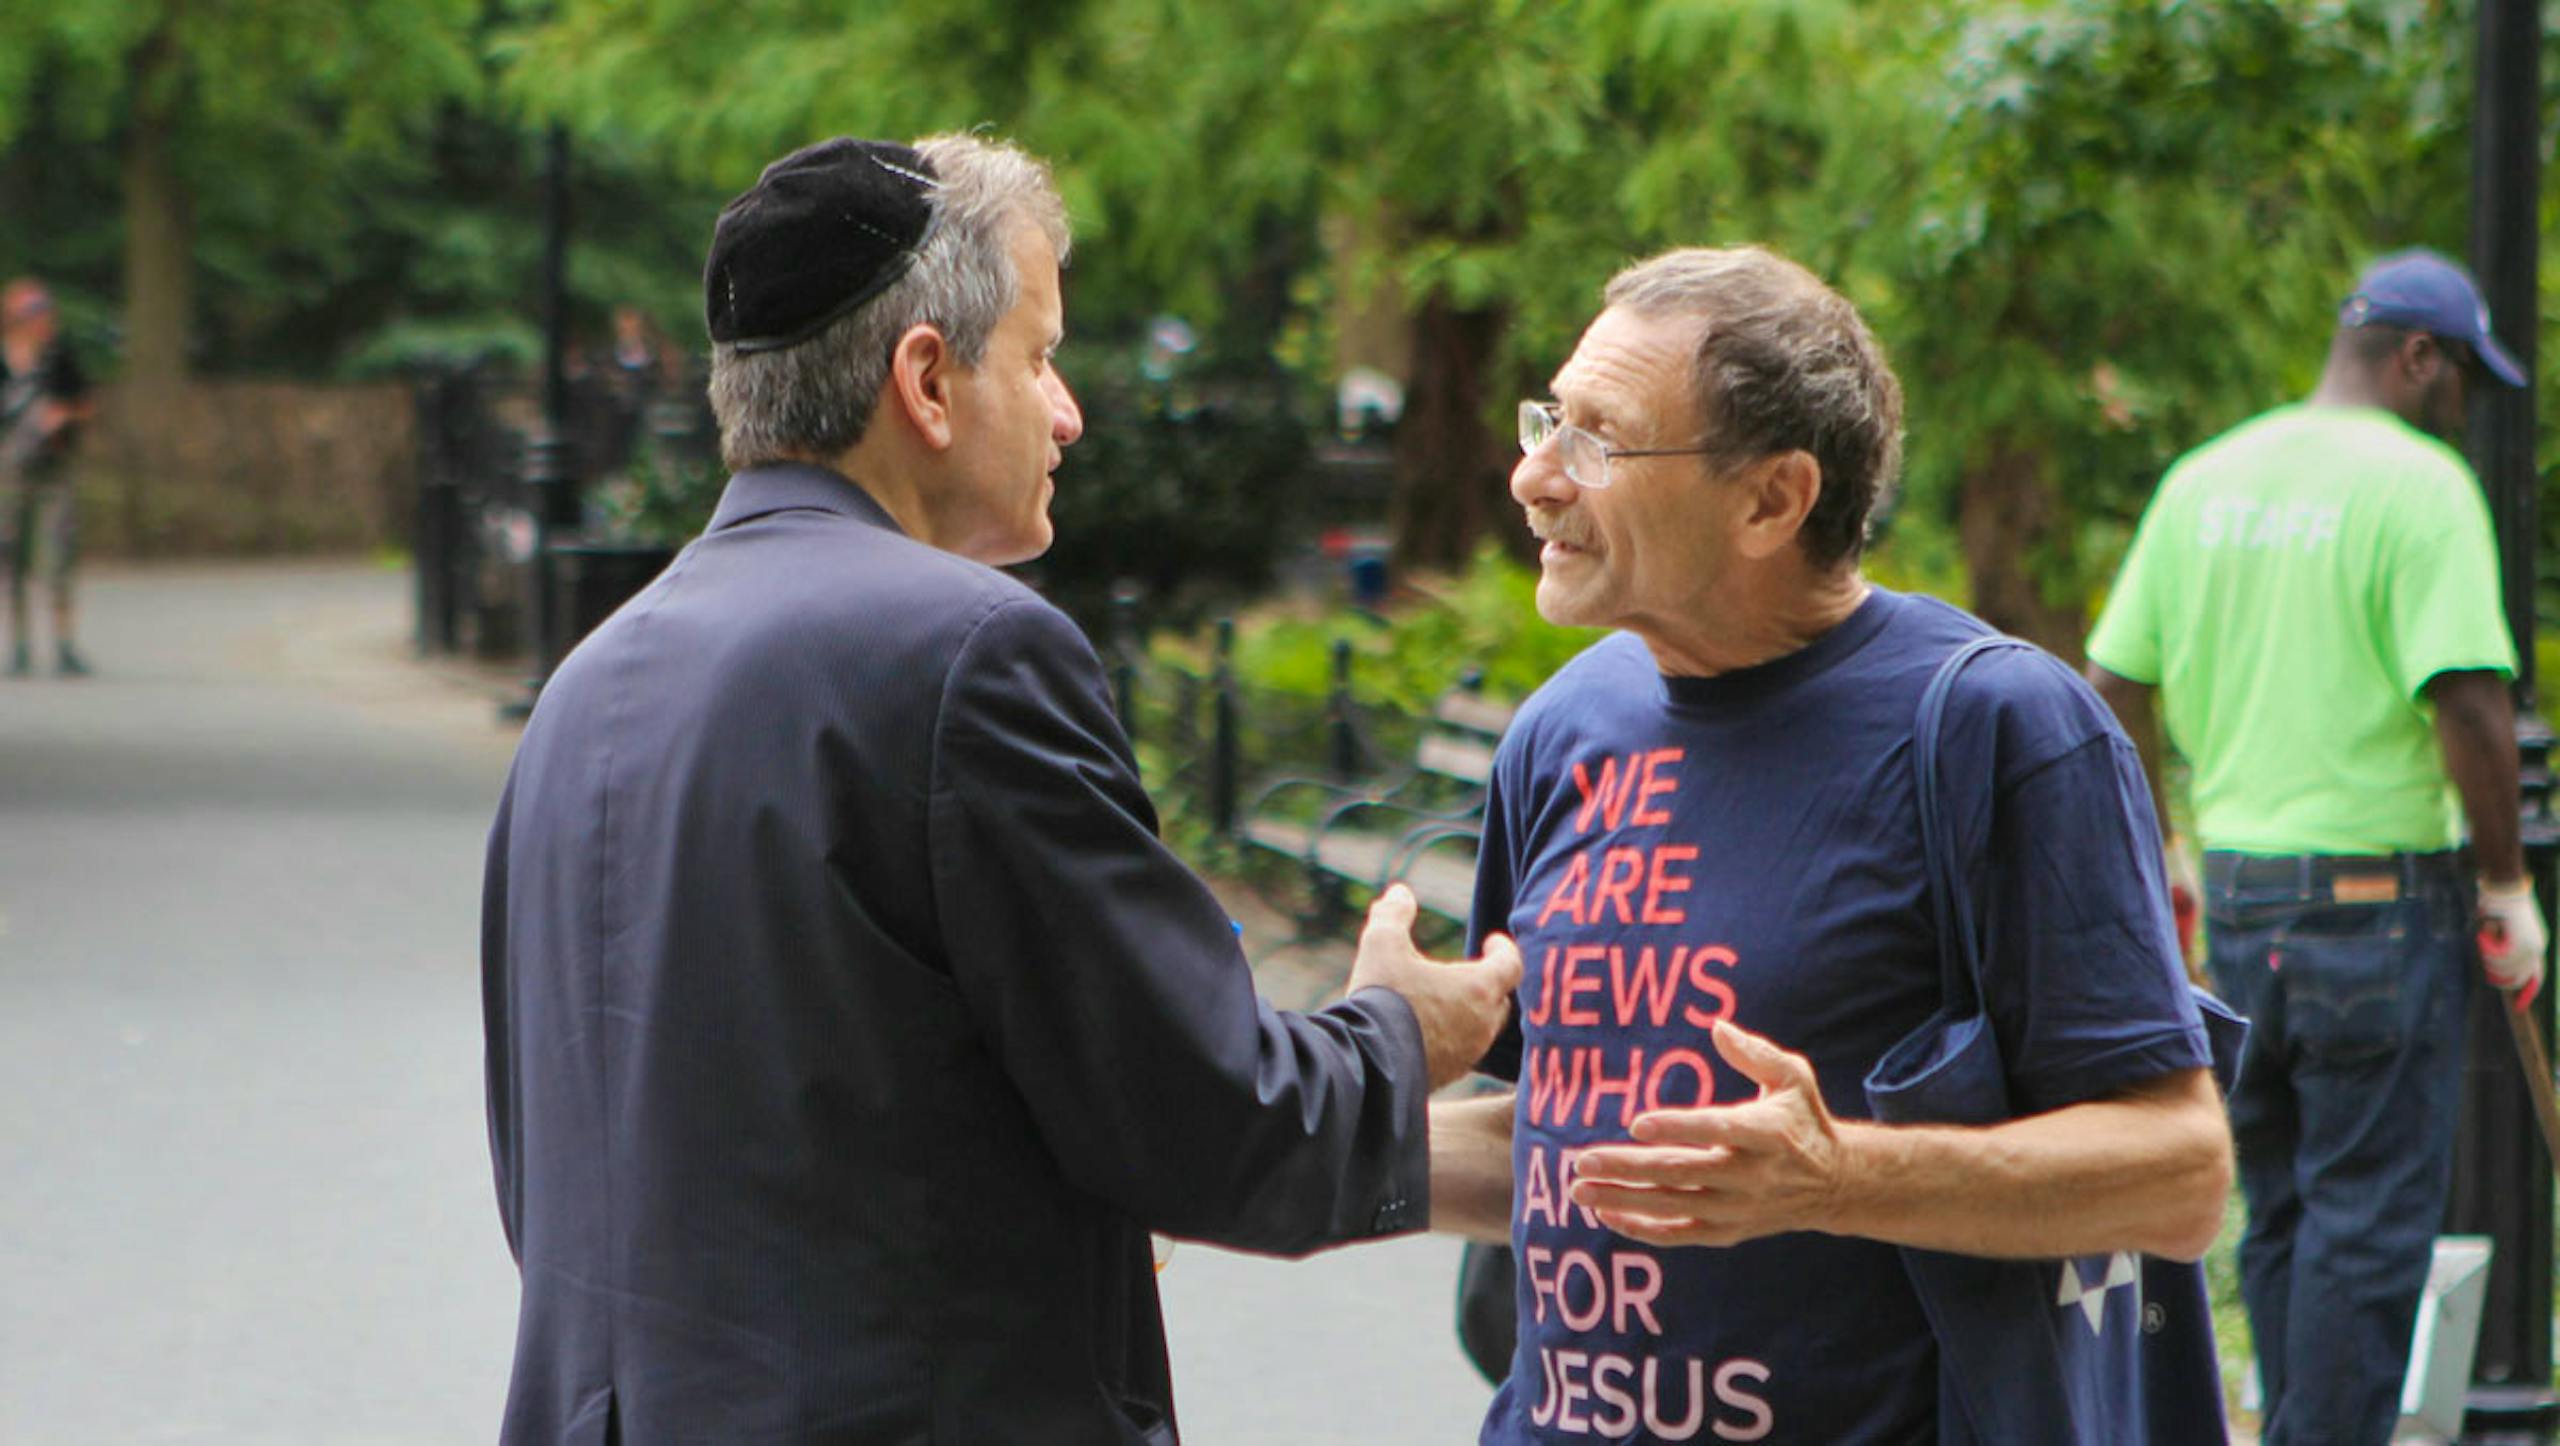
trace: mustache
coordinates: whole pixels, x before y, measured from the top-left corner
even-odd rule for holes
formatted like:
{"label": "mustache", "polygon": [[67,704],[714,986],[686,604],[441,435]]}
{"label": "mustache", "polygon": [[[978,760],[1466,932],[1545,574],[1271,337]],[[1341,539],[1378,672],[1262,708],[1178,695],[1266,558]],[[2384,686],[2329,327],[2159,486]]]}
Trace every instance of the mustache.
{"label": "mustache", "polygon": [[1578,515],[1566,511],[1545,512],[1530,510],[1525,513],[1529,529],[1538,540],[1559,542],[1572,547],[1588,549],[1594,540],[1593,530]]}

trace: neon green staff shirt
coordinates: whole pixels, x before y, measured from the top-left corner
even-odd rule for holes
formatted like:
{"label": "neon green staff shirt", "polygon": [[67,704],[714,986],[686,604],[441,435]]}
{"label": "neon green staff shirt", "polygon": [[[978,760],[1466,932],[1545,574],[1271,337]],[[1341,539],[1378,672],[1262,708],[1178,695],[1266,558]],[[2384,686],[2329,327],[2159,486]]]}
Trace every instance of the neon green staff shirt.
{"label": "neon green staff shirt", "polygon": [[2169,471],[2141,522],[2122,573],[2087,645],[2090,658],[2124,679],[2158,685],[2168,738],[2190,764],[2196,830],[2206,848],[2258,853],[2366,854],[2443,849],[2462,839],[2462,819],[2421,690],[2438,672],[2515,669],[2490,522],[2478,484],[2457,452],[2381,410],[2298,404],[2263,414],[2190,453]]}

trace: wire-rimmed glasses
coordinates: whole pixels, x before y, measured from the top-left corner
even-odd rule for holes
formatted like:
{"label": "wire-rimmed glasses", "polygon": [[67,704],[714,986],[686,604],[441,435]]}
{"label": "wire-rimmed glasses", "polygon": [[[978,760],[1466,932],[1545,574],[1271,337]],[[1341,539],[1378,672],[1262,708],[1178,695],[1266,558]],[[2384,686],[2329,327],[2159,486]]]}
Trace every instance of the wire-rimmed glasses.
{"label": "wire-rimmed glasses", "polygon": [[1524,400],[1518,406],[1518,439],[1524,456],[1535,452],[1552,438],[1559,444],[1559,461],[1567,477],[1580,487],[1597,490],[1610,486],[1609,464],[1612,458],[1705,455],[1715,450],[1707,447],[1645,449],[1611,447],[1587,430],[1562,422],[1559,409],[1552,403]]}

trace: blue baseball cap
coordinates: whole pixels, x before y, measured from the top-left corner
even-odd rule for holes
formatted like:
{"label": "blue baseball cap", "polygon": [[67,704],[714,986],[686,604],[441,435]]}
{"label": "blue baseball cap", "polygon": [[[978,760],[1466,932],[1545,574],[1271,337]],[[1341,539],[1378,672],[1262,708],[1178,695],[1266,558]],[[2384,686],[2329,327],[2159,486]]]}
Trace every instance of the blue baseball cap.
{"label": "blue baseball cap", "polygon": [[2434,250],[2414,248],[2383,257],[2367,268],[2338,314],[2341,326],[2390,325],[2410,328],[2469,346],[2492,376],[2511,388],[2525,387],[2525,373],[2495,339],[2487,307],[2467,273]]}

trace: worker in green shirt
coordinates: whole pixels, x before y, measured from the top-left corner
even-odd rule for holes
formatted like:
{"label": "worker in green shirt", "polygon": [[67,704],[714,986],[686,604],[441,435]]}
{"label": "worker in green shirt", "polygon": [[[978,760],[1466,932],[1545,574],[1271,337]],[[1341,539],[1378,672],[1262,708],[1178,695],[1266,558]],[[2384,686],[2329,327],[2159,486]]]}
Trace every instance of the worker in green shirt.
{"label": "worker in green shirt", "polygon": [[2160,727],[2190,766],[2193,828],[2203,843],[2207,965],[2214,987],[2255,1025],[2230,1109],[2249,1212],[2240,1270],[2259,1361],[2266,1445],[2382,1446],[2396,1421],[2414,1318],[2449,1189],[2465,1016],[2475,965],[2523,1003],[2540,984],[2546,933],[2520,853],[2516,752],[2508,684],[2515,671],[2489,518],[2475,478],[2452,446],[2474,385],[2524,386],[2468,276],[2434,252],[2407,251],[2374,263],[2342,308],[2321,380],[2309,400],[2257,416],[2181,459],[2161,482],[2089,644],[2090,678],[2136,738],[2158,796]]}

